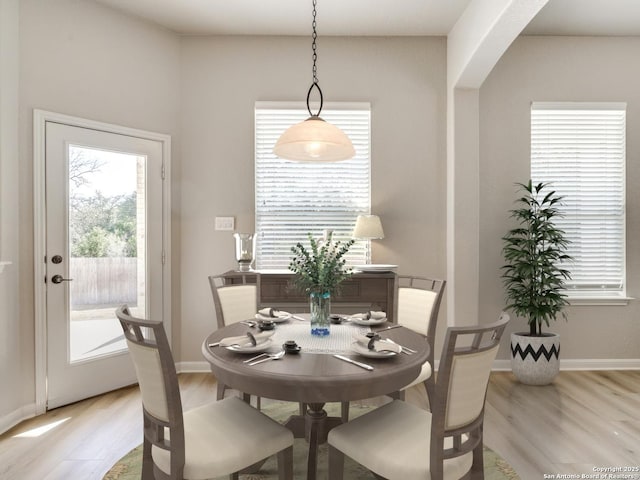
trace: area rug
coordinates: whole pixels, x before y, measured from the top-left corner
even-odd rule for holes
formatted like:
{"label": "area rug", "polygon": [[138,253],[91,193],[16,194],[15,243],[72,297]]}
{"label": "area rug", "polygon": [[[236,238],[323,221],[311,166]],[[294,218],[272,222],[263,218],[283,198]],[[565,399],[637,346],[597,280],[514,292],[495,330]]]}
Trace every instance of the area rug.
{"label": "area rug", "polygon": [[[106,473],[102,480],[139,480],[141,475],[141,467],[142,447],[138,446],[123,457]],[[519,477],[510,465],[495,452],[485,446],[484,453],[485,480],[519,480]],[[306,477],[306,469],[308,448],[304,439],[296,439],[294,445],[294,479],[302,479]],[[280,402],[272,402],[263,406],[262,411],[276,420],[283,422],[292,414],[297,414],[297,404]],[[240,480],[277,480],[277,466],[275,457],[271,457],[261,468],[258,473],[240,475]],[[346,456],[345,461],[345,480],[371,480],[376,479],[370,472]],[[320,445],[318,453],[318,479],[327,480],[327,450],[326,445]],[[372,409],[371,405],[352,403],[350,407],[350,418],[355,418]],[[328,404],[325,408],[330,416],[339,416],[340,404]]]}

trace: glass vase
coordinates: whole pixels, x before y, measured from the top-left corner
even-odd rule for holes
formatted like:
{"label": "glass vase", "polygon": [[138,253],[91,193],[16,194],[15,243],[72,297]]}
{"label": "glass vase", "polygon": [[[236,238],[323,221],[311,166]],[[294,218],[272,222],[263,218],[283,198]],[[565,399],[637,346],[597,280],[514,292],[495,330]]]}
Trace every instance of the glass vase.
{"label": "glass vase", "polygon": [[330,332],[330,321],[331,297],[329,292],[325,292],[321,293],[310,293],[311,332],[312,335],[321,336],[327,336]]}

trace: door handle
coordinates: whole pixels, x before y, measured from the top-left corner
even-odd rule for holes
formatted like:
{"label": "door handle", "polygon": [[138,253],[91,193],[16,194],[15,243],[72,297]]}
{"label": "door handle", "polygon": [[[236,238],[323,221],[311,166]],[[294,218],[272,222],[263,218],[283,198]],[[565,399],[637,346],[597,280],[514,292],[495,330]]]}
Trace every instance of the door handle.
{"label": "door handle", "polygon": [[52,283],[57,284],[59,284],[66,281],[71,281],[74,279],[67,279],[58,274],[59,275],[54,275],[51,279]]}

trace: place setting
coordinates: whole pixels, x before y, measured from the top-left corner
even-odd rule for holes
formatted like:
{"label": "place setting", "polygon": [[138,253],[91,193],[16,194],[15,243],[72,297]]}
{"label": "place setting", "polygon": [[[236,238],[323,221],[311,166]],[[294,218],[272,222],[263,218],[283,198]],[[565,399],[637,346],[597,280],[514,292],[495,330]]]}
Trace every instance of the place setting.
{"label": "place setting", "polygon": [[263,331],[259,333],[253,333],[248,331],[243,335],[233,336],[224,338],[218,342],[208,344],[209,348],[217,347],[221,347],[234,352],[247,354],[267,351],[273,344],[273,331]]}
{"label": "place setting", "polygon": [[[417,352],[416,351],[399,344],[388,338],[382,338],[377,332],[368,332],[365,334],[359,334],[354,336],[355,341],[350,346],[352,352],[365,357],[375,359],[387,359],[395,357],[400,353],[411,355]],[[370,371],[374,370],[374,367],[368,364],[357,361],[349,357],[342,355],[332,355],[336,358],[355,365]]]}
{"label": "place setting", "polygon": [[383,311],[369,311],[362,313],[358,313],[350,315],[340,315],[332,316],[331,319],[332,323],[339,323],[348,322],[364,326],[372,326],[381,324],[387,322],[387,314]]}
{"label": "place setting", "polygon": [[356,341],[351,344],[351,349],[360,355],[370,358],[390,358],[395,356],[403,351],[403,347],[388,339],[383,339],[380,335],[373,332],[369,332],[363,335],[361,334],[355,336]]}
{"label": "place setting", "polygon": [[281,350],[274,352],[264,352],[242,362],[251,366],[252,366],[272,360],[278,360],[282,358],[287,354],[293,355],[297,354],[301,351],[301,347],[293,340],[289,340],[282,344]]}
{"label": "place setting", "polygon": [[258,326],[266,324],[275,324],[287,322],[291,319],[301,321],[308,321],[308,319],[296,315],[289,312],[280,310],[275,308],[267,307],[259,310],[255,317],[258,322]]}
{"label": "place setting", "polygon": [[261,321],[270,321],[274,323],[281,323],[290,320],[293,316],[291,313],[273,308],[267,307],[265,308],[259,309],[255,316],[256,320]]}

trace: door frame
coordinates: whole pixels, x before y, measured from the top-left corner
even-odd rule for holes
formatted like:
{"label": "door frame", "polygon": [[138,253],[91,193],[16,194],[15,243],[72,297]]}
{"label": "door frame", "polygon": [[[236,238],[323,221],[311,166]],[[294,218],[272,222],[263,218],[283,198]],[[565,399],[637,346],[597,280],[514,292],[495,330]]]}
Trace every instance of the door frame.
{"label": "door frame", "polygon": [[121,126],[38,109],[34,109],[33,117],[34,219],[34,293],[35,327],[35,405],[36,415],[46,412],[47,392],[47,327],[46,304],[46,265],[44,261],[46,249],[45,152],[46,135],[44,130],[48,121],[83,128],[96,130],[161,142],[162,146],[163,168],[162,202],[163,242],[162,306],[163,316],[162,320],[171,343],[171,197],[171,137],[168,135]]}

